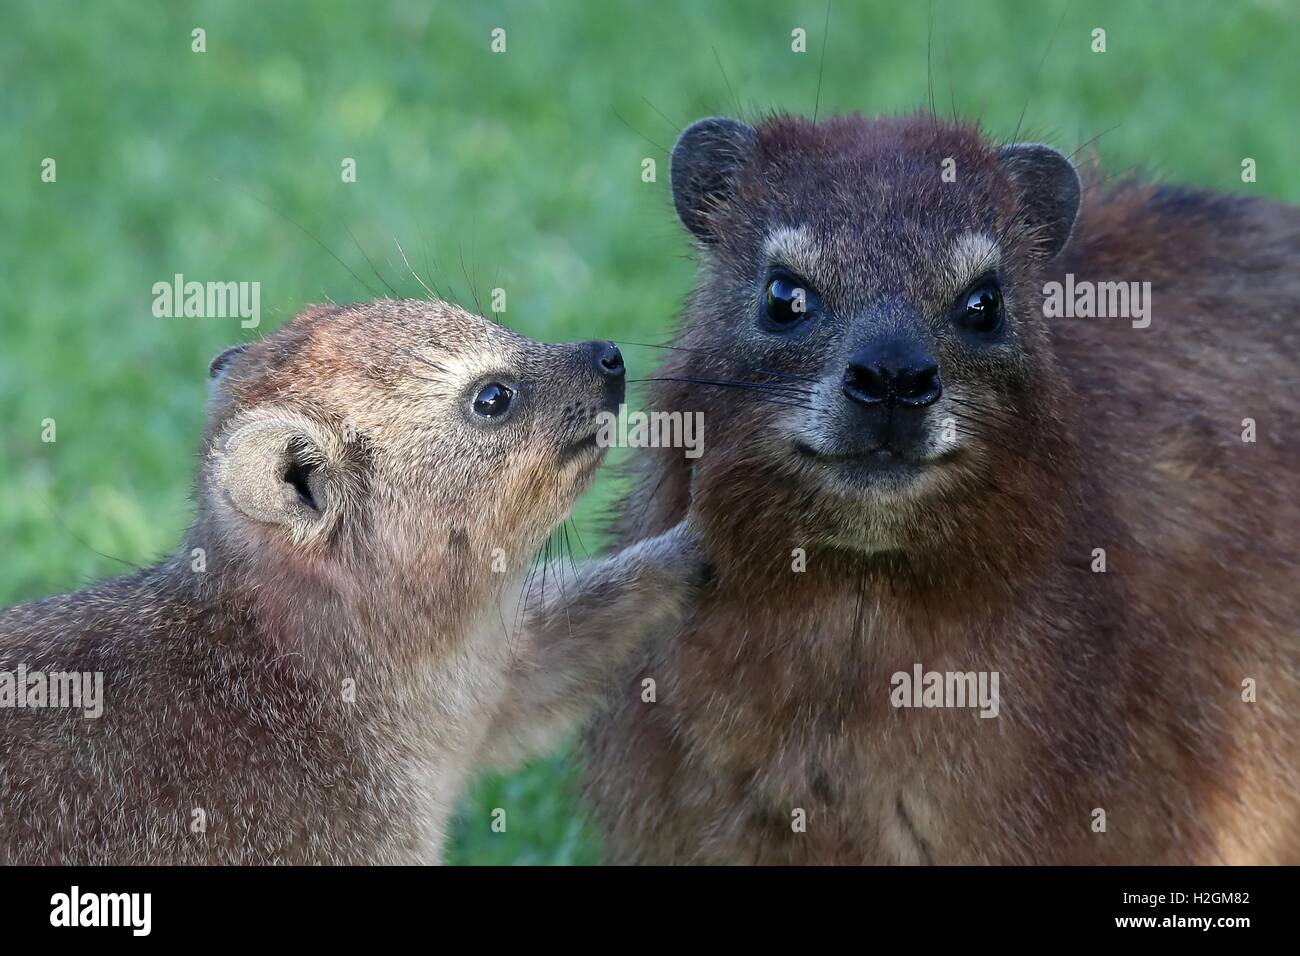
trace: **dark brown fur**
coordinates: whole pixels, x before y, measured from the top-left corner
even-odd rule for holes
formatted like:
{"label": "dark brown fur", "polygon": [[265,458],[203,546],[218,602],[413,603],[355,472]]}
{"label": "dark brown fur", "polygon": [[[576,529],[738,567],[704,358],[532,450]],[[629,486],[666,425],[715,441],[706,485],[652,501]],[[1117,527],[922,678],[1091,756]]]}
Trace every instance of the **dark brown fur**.
{"label": "dark brown fur", "polygon": [[[709,206],[701,276],[677,343],[660,375],[769,383],[767,392],[669,382],[654,389],[654,408],[706,409],[709,440],[696,467],[672,450],[644,454],[639,488],[622,513],[621,540],[631,542],[674,525],[693,506],[719,575],[686,624],[643,652],[588,735],[589,791],[616,861],[812,863],[1300,863],[1300,590],[1297,572],[1300,508],[1295,490],[1300,293],[1300,210],[1259,200],[1089,176],[1070,244],[1050,262],[1036,253],[1038,236],[993,148],[972,127],[918,119],[805,121],[783,117],[765,123],[731,193]],[[924,492],[894,496],[863,511],[790,454],[785,437],[805,385],[842,360],[841,342],[880,317],[882,300],[919,309],[944,374],[976,404],[951,408],[967,441],[962,455]],[[997,237],[1014,340],[1005,357],[989,362],[954,343],[934,313],[944,302],[939,273],[949,242],[970,229]],[[814,282],[842,323],[811,345],[769,343],[749,330],[764,278],[763,241],[777,226],[804,227],[822,253]],[[925,669],[1001,672],[1001,716],[987,720],[963,709],[900,710],[889,706],[891,673]],[[1126,319],[1043,318],[1041,286],[1072,271],[1078,279],[1152,282],[1153,324],[1134,330]],[[958,185],[939,181],[942,158],[957,158]],[[637,696],[644,676],[658,681],[658,703]],[[807,549],[807,572],[791,573],[793,548]],[[1257,443],[1241,441],[1245,417],[1258,422]],[[1093,548],[1106,549],[1107,573],[1091,570]],[[885,549],[852,546],[870,533],[890,542]],[[1258,702],[1242,702],[1244,679],[1258,682]],[[1093,830],[1094,808],[1106,810],[1106,832]],[[796,809],[807,811],[806,833],[791,827]]]}

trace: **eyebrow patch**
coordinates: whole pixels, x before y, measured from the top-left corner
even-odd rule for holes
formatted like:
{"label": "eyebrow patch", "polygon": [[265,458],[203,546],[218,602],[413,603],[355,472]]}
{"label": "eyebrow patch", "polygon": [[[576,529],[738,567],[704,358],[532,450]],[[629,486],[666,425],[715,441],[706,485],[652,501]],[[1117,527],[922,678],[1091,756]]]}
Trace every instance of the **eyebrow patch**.
{"label": "eyebrow patch", "polygon": [[767,238],[764,245],[764,253],[769,261],[780,263],[810,279],[817,275],[822,257],[818,248],[810,233],[803,227],[794,228],[782,227],[773,231]]}
{"label": "eyebrow patch", "polygon": [[997,267],[1000,257],[999,250],[994,240],[985,234],[969,232],[960,236],[954,244],[949,257],[949,270],[954,287],[960,288],[987,271]]}

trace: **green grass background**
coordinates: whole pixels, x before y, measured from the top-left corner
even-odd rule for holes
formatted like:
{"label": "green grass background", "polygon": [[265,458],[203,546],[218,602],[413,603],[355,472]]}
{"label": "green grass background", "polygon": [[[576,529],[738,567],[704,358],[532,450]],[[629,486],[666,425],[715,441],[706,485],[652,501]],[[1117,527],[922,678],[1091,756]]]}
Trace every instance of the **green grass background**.
{"label": "green grass background", "polygon": [[[398,253],[466,304],[498,285],[508,290],[507,323],[536,338],[664,341],[693,274],[689,251],[670,210],[666,156],[679,127],[704,114],[813,109],[823,46],[825,2],[429,2],[320,3],[0,1],[0,224],[0,604],[58,592],[157,558],[173,547],[190,517],[189,482],[204,409],[206,363],[222,347],[272,330],[309,302],[363,300],[382,288],[365,255],[400,294],[423,294]],[[1094,136],[1110,168],[1144,167],[1169,178],[1298,201],[1300,39],[1295,2],[1088,2],[1058,3],[1054,2],[837,2],[831,12],[820,111],[908,112],[927,99],[927,33],[935,100],[1009,138],[1023,109],[1029,134],[1070,150]],[[566,752],[477,784],[464,803],[450,857],[457,863],[592,863],[600,848],[575,801],[573,755]],[[154,319],[150,286],[179,272],[193,279],[261,281],[263,324],[255,333],[228,319]],[[599,542],[599,515],[622,491],[607,475],[579,508],[578,526],[591,549]],[[625,348],[634,376],[658,361],[650,349]],[[1240,183],[1240,160],[1257,159],[1259,183]],[[1089,52],[1092,28],[1107,29],[1107,53]],[[507,53],[489,52],[489,32],[507,30]],[[191,53],[192,28],[207,29],[207,53]],[[658,182],[641,182],[642,158],[658,160]],[[790,52],[793,28],[807,30],[808,53]],[[39,181],[44,157],[57,159],[57,183]],[[342,158],[357,160],[358,182],[341,182]],[[506,833],[489,829],[494,807],[507,809]],[[57,443],[41,443],[41,422],[56,419]]]}

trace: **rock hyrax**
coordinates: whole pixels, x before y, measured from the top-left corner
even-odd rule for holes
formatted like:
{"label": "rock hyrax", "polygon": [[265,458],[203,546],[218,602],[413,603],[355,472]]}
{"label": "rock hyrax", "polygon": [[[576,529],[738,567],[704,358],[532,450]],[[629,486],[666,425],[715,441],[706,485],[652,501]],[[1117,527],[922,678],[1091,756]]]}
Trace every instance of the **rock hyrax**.
{"label": "rock hyrax", "polygon": [[[270,863],[436,862],[454,801],[467,775],[479,765],[509,761],[547,744],[580,714],[603,674],[644,630],[668,622],[691,585],[682,528],[616,561],[591,566],[566,587],[565,607],[589,609],[575,628],[537,581],[520,609],[521,569],[588,484],[605,451],[594,441],[597,414],[623,399],[622,358],[612,344],[550,345],[534,342],[443,302],[385,302],[310,310],[259,343],[227,351],[211,364],[212,395],[196,485],[198,516],[175,556],[137,574],[0,612],[0,674],[9,675],[10,698],[0,710],[0,863]],[[52,705],[55,675],[102,674],[102,715]]]}
{"label": "rock hyrax", "polygon": [[[1048,146],[993,143],[970,125],[918,118],[808,121],[781,115],[754,126],[728,119],[701,120],[683,133],[671,159],[674,205],[702,252],[700,278],[652,405],[660,410],[707,408],[710,441],[697,463],[665,450],[642,455],[643,480],[621,514],[624,543],[672,528],[692,503],[718,576],[679,630],[650,643],[589,735],[590,790],[616,860],[737,862],[1072,863],[1300,862],[1299,446],[1293,434],[1300,391],[1300,210],[1259,199],[1085,173]],[[657,680],[659,702],[646,706],[636,695],[643,677]]]}

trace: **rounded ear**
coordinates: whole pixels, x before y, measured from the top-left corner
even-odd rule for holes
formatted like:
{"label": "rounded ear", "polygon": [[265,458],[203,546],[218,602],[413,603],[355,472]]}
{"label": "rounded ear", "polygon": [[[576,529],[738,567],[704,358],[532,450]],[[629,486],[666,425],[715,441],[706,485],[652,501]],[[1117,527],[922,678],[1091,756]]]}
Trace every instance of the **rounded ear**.
{"label": "rounded ear", "polygon": [[322,426],[295,412],[260,410],[229,427],[214,447],[211,476],[216,492],[248,520],[285,527],[300,542],[330,524],[341,496],[337,468],[341,458],[341,442]]}
{"label": "rounded ear", "polygon": [[727,118],[714,117],[696,121],[681,134],[672,152],[670,173],[674,204],[679,217],[688,230],[704,242],[712,242],[715,237],[711,227],[711,218],[717,206],[733,196],[737,177],[752,157],[757,140],[757,133],[752,127],[740,121]]}
{"label": "rounded ear", "polygon": [[1079,209],[1082,189],[1078,173],[1066,157],[1050,147],[1040,144],[1019,144],[1003,147],[999,152],[999,161],[1020,190],[1020,214],[1024,221],[1038,233],[1037,251],[1044,261],[1054,258],[1068,241]]}
{"label": "rounded ear", "polygon": [[217,379],[225,373],[230,362],[249,347],[246,343],[227,348],[221,352],[211,361],[208,371],[209,379]]}

